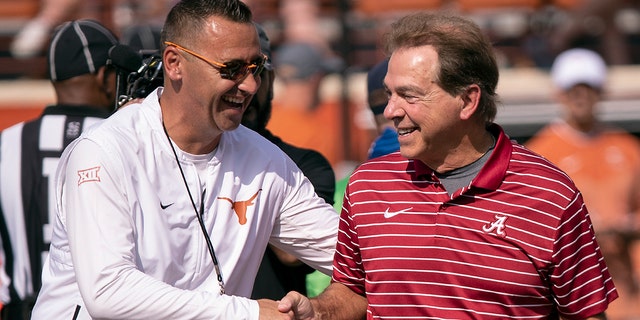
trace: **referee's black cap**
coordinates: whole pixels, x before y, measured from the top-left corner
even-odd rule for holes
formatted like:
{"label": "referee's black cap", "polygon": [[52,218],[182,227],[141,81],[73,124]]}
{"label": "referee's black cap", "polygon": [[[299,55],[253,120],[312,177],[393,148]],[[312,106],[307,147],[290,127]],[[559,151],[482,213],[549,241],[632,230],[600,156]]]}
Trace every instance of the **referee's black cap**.
{"label": "referee's black cap", "polygon": [[113,46],[118,43],[117,37],[103,25],[96,21],[92,20],[76,20],[66,22],[57,27],[51,40],[47,56],[49,76],[52,81],[59,81],[85,74],[92,74],[98,71],[99,68],[107,64],[109,57],[109,49]]}

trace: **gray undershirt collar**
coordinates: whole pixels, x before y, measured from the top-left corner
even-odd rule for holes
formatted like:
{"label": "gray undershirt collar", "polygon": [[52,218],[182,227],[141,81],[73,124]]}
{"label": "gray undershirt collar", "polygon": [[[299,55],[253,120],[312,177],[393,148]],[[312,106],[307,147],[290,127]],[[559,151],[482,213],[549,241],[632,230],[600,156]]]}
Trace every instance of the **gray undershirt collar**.
{"label": "gray undershirt collar", "polygon": [[495,145],[495,139],[491,147],[487,150],[483,156],[470,164],[444,173],[435,172],[436,176],[447,191],[450,196],[456,191],[464,187],[469,186],[471,182],[477,175],[488,160],[494,149]]}

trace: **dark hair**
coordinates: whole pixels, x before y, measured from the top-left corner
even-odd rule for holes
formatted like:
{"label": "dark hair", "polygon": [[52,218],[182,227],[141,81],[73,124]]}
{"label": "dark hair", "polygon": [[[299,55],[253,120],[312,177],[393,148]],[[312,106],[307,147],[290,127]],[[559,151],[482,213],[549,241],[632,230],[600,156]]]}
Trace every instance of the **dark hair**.
{"label": "dark hair", "polygon": [[432,79],[444,90],[454,96],[461,94],[470,84],[477,84],[482,90],[479,106],[479,112],[486,123],[492,122],[496,115],[498,97],[496,91],[499,75],[498,68],[491,43],[483,32],[474,22],[458,16],[435,13],[421,12],[406,16],[393,23],[386,39],[386,49],[389,54],[400,48],[418,47],[428,45],[433,46],[438,54],[440,66],[437,79]]}
{"label": "dark hair", "polygon": [[207,19],[213,16],[218,16],[239,23],[252,23],[252,13],[249,7],[241,1],[235,0],[181,0],[170,10],[161,33],[161,42],[163,45],[165,41],[176,41],[185,45],[191,45],[191,43],[201,31]]}

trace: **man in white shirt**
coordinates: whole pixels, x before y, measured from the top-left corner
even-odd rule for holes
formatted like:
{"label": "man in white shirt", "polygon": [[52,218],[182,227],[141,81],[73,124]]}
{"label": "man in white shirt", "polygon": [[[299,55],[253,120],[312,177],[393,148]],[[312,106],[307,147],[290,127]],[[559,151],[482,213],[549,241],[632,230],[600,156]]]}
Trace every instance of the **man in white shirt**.
{"label": "man in white shirt", "polygon": [[164,86],[151,93],[142,103],[127,106],[71,144],[63,154],[57,177],[56,197],[57,215],[49,257],[43,271],[43,286],[34,308],[33,319],[50,319],[52,314],[64,319],[269,319],[278,317],[276,302],[269,300],[250,300],[253,282],[265,248],[270,243],[325,273],[330,273],[336,238],[338,219],[331,206],[317,196],[311,183],[285,154],[258,134],[240,125],[243,113],[260,84],[259,75],[265,61],[248,7],[239,1],[184,0],[178,3],[168,15],[163,31]]}

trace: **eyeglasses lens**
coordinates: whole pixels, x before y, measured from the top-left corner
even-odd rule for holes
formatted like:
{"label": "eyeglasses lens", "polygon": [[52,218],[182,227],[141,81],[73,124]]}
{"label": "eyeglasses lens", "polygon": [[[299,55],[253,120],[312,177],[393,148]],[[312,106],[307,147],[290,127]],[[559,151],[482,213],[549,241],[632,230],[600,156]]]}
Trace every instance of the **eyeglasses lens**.
{"label": "eyeglasses lens", "polygon": [[238,62],[232,62],[226,63],[226,66],[219,69],[221,77],[225,79],[237,80],[241,79],[245,77],[250,73],[255,76],[259,75],[264,67],[265,58],[262,58],[258,60],[250,63]]}

